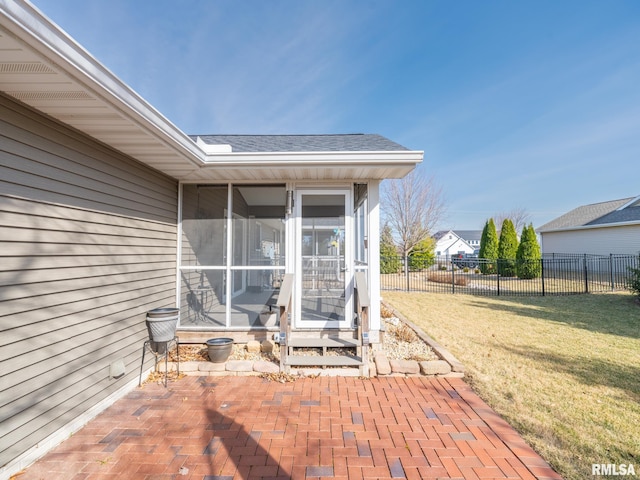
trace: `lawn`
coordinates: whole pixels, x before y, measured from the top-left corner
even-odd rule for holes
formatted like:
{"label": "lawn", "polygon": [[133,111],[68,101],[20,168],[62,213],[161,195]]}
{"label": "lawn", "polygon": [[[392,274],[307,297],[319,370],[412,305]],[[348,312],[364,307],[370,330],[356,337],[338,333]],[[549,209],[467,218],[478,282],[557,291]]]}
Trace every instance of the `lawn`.
{"label": "lawn", "polygon": [[557,297],[492,297],[423,293],[383,292],[383,299],[444,346],[467,367],[466,379],[478,394],[509,422],[566,480],[580,480],[591,477],[591,464],[635,464],[636,475],[640,475],[640,306],[629,293],[588,294]]}

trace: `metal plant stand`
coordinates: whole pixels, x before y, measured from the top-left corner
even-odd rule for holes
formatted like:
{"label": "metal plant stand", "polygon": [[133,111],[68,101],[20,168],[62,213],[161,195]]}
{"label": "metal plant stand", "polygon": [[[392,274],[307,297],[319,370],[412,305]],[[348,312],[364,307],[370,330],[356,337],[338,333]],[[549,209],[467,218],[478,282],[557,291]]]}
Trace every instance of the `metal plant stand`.
{"label": "metal plant stand", "polygon": [[151,340],[146,340],[143,345],[142,360],[139,379],[139,386],[141,386],[141,379],[144,366],[145,354],[147,349],[153,353],[155,358],[154,370],[157,370],[158,361],[164,357],[165,363],[165,369],[164,386],[167,387],[168,365],[168,354],[171,345],[175,343],[177,360],[177,373],[179,376],[179,338],[175,335],[174,338],[166,342],[154,342]]}

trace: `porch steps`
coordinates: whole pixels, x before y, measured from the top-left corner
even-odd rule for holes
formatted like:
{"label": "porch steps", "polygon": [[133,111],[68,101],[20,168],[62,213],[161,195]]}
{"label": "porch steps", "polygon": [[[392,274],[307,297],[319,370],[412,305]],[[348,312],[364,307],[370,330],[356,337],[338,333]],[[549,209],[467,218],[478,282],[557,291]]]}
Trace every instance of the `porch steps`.
{"label": "porch steps", "polygon": [[333,337],[311,338],[303,338],[295,337],[290,339],[288,346],[291,348],[323,348],[323,352],[326,353],[326,348],[356,348],[359,344],[358,340]]}
{"label": "porch steps", "polygon": [[[287,347],[288,351],[285,363],[288,366],[311,367],[360,367],[362,364],[362,359],[355,354],[359,345],[358,341],[354,339],[347,339],[335,337],[309,338],[294,337],[289,340]],[[306,355],[296,354],[296,349],[308,349],[313,348],[322,349],[322,355]],[[345,349],[351,349],[354,353],[353,355],[335,354],[329,351],[336,348]]]}
{"label": "porch steps", "polygon": [[352,357],[344,355],[320,356],[290,355],[288,355],[286,364],[290,366],[319,367],[358,367],[362,365],[362,360],[358,357]]}

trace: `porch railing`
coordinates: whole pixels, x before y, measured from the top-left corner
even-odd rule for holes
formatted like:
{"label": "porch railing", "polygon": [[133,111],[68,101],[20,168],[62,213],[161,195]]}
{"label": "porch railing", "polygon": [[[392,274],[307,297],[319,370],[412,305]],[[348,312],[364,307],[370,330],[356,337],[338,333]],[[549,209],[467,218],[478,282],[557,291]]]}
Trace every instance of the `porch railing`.
{"label": "porch railing", "polygon": [[278,307],[280,330],[279,336],[280,352],[280,368],[281,372],[288,373],[289,367],[286,360],[288,347],[287,344],[291,336],[290,314],[292,302],[292,296],[294,281],[294,274],[285,274],[281,286],[276,305]]}
{"label": "porch railing", "polygon": [[[355,317],[358,342],[357,353],[361,360],[360,374],[364,376],[369,376],[369,315],[370,299],[365,272],[356,272],[355,277]],[[279,315],[280,330],[279,334],[280,354],[280,370],[284,373],[289,373],[290,367],[287,362],[288,348],[291,337],[291,323],[290,318],[294,280],[294,274],[285,274],[276,303]]]}

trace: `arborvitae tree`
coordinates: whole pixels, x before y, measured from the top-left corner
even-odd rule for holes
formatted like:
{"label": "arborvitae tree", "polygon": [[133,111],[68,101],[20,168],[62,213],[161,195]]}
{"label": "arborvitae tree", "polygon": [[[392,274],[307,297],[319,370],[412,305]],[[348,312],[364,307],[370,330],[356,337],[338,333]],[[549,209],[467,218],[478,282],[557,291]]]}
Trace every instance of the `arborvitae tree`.
{"label": "arborvitae tree", "polygon": [[479,254],[479,258],[484,260],[480,260],[480,269],[483,274],[492,274],[496,272],[496,268],[495,261],[498,257],[498,237],[493,219],[489,219],[486,223],[483,230],[481,238]]}
{"label": "arborvitae tree", "polygon": [[434,251],[435,245],[433,238],[429,238],[417,244],[410,254],[409,257],[409,261],[410,269],[416,271],[423,270],[435,264],[435,255]]}
{"label": "arborvitae tree", "polygon": [[382,230],[380,242],[380,269],[382,274],[398,273],[402,265],[401,260],[398,254],[398,251],[393,239],[391,227],[387,225],[385,225]]}
{"label": "arborvitae tree", "polygon": [[509,219],[505,219],[502,224],[498,247],[498,273],[503,276],[507,277],[511,277],[516,275],[515,261],[518,248],[518,240],[516,231],[511,220]]}
{"label": "arborvitae tree", "polygon": [[541,252],[532,223],[528,226],[523,227],[520,244],[517,251],[516,259],[518,277],[522,279],[529,279],[538,278],[541,274]]}

